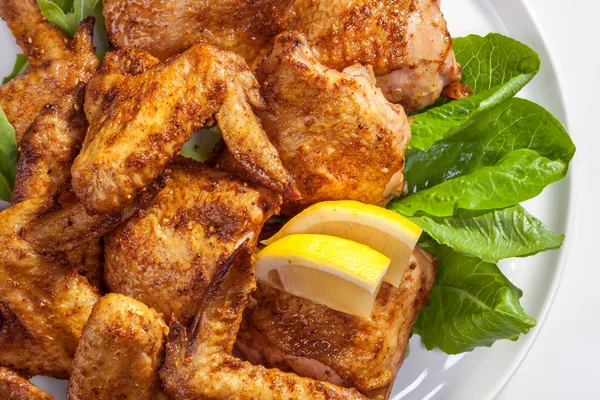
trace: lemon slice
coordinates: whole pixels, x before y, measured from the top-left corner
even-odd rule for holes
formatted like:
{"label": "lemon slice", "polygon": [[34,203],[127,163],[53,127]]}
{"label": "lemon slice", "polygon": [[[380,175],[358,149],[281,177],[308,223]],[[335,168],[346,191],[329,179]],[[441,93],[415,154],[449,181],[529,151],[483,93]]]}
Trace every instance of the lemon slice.
{"label": "lemon slice", "polygon": [[365,245],[387,256],[392,260],[384,280],[396,287],[400,285],[411,254],[422,232],[420,227],[397,213],[383,208],[354,201],[331,201],[318,203],[308,208],[289,221],[278,233],[268,240],[261,242],[265,244],[269,244],[287,235],[301,233],[310,233],[330,235],[354,241]]}
{"label": "lemon slice", "polygon": [[261,282],[296,296],[317,302],[339,311],[364,317],[369,317],[380,286],[390,263],[389,258],[367,246],[337,237],[313,234],[295,234],[286,236],[270,244],[260,251],[255,262],[255,275]]}

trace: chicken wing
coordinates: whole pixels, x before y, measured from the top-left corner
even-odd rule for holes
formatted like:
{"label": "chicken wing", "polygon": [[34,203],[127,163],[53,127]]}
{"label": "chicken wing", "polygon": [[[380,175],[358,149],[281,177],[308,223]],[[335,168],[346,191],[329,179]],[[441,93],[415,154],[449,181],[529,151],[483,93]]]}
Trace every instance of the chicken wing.
{"label": "chicken wing", "polygon": [[273,51],[257,71],[257,76],[262,85],[262,92],[270,108],[259,112],[265,131],[278,150],[285,166],[291,173],[302,196],[300,200],[292,200],[284,202],[284,213],[293,214],[316,202],[328,200],[350,199],[383,206],[393,195],[399,194],[403,187],[404,149],[410,139],[410,128],[402,106],[390,104],[376,87],[370,69],[357,65],[340,72],[325,67],[314,58],[303,36],[294,32],[286,32],[277,37]]}
{"label": "chicken wing", "polygon": [[231,355],[236,336],[249,295],[255,288],[252,263],[252,252],[244,245],[238,249],[219,271],[201,300],[199,310],[189,339],[185,328],[178,322],[172,323],[167,344],[165,363],[159,372],[167,393],[174,399],[227,399],[234,398],[240,400],[260,399],[264,400],[307,399],[364,399],[356,390],[338,387],[332,384],[301,377],[275,369],[267,369],[261,366],[254,366]]}
{"label": "chicken wing", "polygon": [[[115,212],[132,202],[136,195],[157,177],[195,131],[215,116],[227,145],[236,159],[243,165],[251,176],[265,185],[293,198],[298,196],[293,180],[283,166],[275,148],[269,141],[251,107],[264,107],[256,80],[243,60],[234,54],[206,45],[196,45],[184,53],[152,67],[137,75],[117,76],[124,68],[118,66],[121,59],[130,60],[126,50],[108,55],[99,73],[93,78],[85,97],[90,97],[91,113],[86,109],[90,126],[83,148],[72,168],[74,192],[90,211],[101,214]],[[102,116],[98,112],[98,104],[103,104]],[[104,94],[98,88],[109,88]]]}
{"label": "chicken wing", "polygon": [[0,86],[0,106],[15,129],[18,144],[26,130],[46,104],[54,102],[69,94],[78,84],[87,82],[98,66],[98,60],[92,44],[94,18],[88,18],[82,22],[73,39],[69,41],[59,28],[45,20],[35,0],[0,0],[0,16],[5,20],[30,63],[31,67],[25,72],[4,85]]}
{"label": "chicken wing", "polygon": [[377,77],[377,83],[382,89],[385,96],[394,103],[399,102],[410,112],[433,103],[440,95],[445,86],[460,81],[461,69],[454,56],[451,38],[439,6],[440,0],[294,0],[294,15],[290,23],[290,28],[305,34],[317,59],[326,66],[340,70],[357,63],[372,66]]}
{"label": "chicken wing", "polygon": [[197,162],[181,158],[169,166],[169,182],[154,200],[150,207],[141,211],[111,234],[106,237],[106,254],[105,281],[111,291],[129,295],[160,311],[167,319],[173,316],[186,326],[196,314],[199,301],[223,260],[227,259],[242,242],[247,239],[251,248],[255,248],[262,225],[273,213],[278,211],[281,201],[280,196],[260,186],[247,183],[230,174],[208,168]]}
{"label": "chicken wing", "polygon": [[0,367],[0,398],[6,400],[53,400],[53,397],[39,389],[32,384],[26,379],[15,372],[6,368]]}
{"label": "chicken wing", "polygon": [[259,288],[253,296],[256,300],[256,306],[247,309],[238,337],[237,347],[246,358],[255,363],[297,373],[302,376],[325,380],[341,386],[357,388],[364,396],[373,399],[387,399],[397,372],[403,360],[407,344],[412,332],[412,327],[420,311],[426,304],[434,281],[435,263],[431,256],[418,247],[413,253],[402,284],[398,289],[384,282],[379,293],[370,320],[335,311],[319,304],[293,296],[259,284]]}
{"label": "chicken wing", "polygon": [[38,218],[40,211],[45,208],[45,200],[40,198],[25,201],[11,207],[0,213],[0,286],[0,301],[2,305],[2,327],[0,331],[0,365],[14,367],[29,375],[43,374],[61,378],[67,377],[79,338],[93,306],[99,296],[97,291],[80,275],[63,261],[43,255],[35,251],[23,237],[23,233]]}
{"label": "chicken wing", "polygon": [[134,0],[104,0],[104,14],[110,41],[119,48],[128,47],[143,49],[163,60],[180,53],[197,43],[207,43],[240,54],[250,65],[263,48],[271,43],[274,36],[286,27],[288,12],[294,0],[236,0],[204,1],[182,0],[170,1],[152,0],[141,2]]}
{"label": "chicken wing", "polygon": [[168,329],[165,323],[156,311],[129,297],[117,294],[108,294],[97,302],[85,327],[75,355],[68,391],[70,400],[105,400],[120,399],[159,400],[168,398],[162,391],[158,370],[164,356],[164,345]]}
{"label": "chicken wing", "polygon": [[[83,111],[84,91],[84,85],[80,84],[73,92],[55,102],[45,105],[40,113],[27,130],[20,144],[20,158],[18,163],[12,202],[14,204],[37,197],[52,200],[56,200],[61,193],[69,192],[71,185],[71,166],[80,149],[87,131],[88,124]],[[76,270],[87,278],[91,284],[97,287],[102,287],[102,242],[98,239],[75,249],[65,255],[68,261]]]}

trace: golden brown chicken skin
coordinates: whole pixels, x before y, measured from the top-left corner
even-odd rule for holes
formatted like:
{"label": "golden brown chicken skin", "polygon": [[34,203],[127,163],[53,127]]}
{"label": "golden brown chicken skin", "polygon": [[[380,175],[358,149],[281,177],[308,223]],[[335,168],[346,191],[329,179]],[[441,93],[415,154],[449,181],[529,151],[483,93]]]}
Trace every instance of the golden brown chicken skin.
{"label": "golden brown chicken skin", "polygon": [[173,316],[186,326],[196,314],[199,301],[220,266],[244,240],[249,240],[249,246],[255,248],[263,223],[280,208],[281,197],[261,186],[247,183],[231,174],[206,167],[196,161],[180,158],[169,166],[169,182],[147,209],[142,210],[106,238],[106,256],[105,279],[109,290],[131,296],[160,311],[167,320]]}
{"label": "golden brown chicken skin", "polygon": [[189,332],[178,322],[172,323],[169,335],[164,365],[161,369],[160,374],[168,394],[175,400],[192,399],[233,399],[244,400],[259,399],[263,400],[320,399],[364,399],[361,395],[353,389],[342,388],[326,382],[317,381],[281,371],[252,365],[236,358],[231,355],[244,310],[250,294],[256,287],[253,274],[252,251],[243,245],[227,260],[219,271],[200,302],[199,312],[192,328]]}
{"label": "golden brown chicken skin", "polygon": [[207,43],[240,54],[250,65],[264,47],[269,46],[275,34],[286,28],[288,12],[293,2],[292,0],[232,0],[206,1],[180,0],[170,1],[152,0],[141,2],[133,0],[104,0],[104,13],[107,29],[111,43],[119,48],[130,47],[142,49],[163,60],[180,53],[197,43]]}
{"label": "golden brown chicken skin", "polygon": [[71,41],[59,28],[45,20],[35,0],[0,0],[0,15],[8,25],[31,65],[28,70],[0,87],[0,106],[15,129],[18,143],[27,129],[46,104],[53,103],[67,95],[81,83],[87,82],[98,66],[98,60],[92,44],[94,21],[92,17],[83,21]]}
{"label": "golden brown chicken skin", "polygon": [[22,202],[7,209],[0,213],[0,303],[2,303],[2,326],[0,330],[0,365],[16,368],[28,375],[46,375],[62,378],[68,377],[71,364],[79,338],[93,306],[99,297],[98,293],[88,282],[64,261],[46,256],[36,251],[23,237],[23,233],[37,220],[40,210],[44,209],[45,199],[33,199]]}
{"label": "golden brown chicken skin", "polygon": [[284,213],[293,214],[318,201],[349,199],[383,206],[392,196],[401,193],[403,185],[404,150],[410,138],[410,129],[403,107],[389,103],[375,86],[373,78],[368,68],[356,65],[340,72],[325,67],[314,58],[303,36],[294,32],[286,32],[277,37],[273,51],[256,72],[262,86],[261,91],[269,106],[268,110],[259,112],[265,131],[278,150],[285,166],[291,173],[302,196],[299,200],[284,201]]}
{"label": "golden brown chicken skin", "polygon": [[[292,179],[281,163],[276,150],[269,141],[251,107],[264,108],[258,89],[258,84],[246,64],[239,56],[207,45],[196,45],[184,53],[152,67],[139,74],[122,76],[121,60],[132,60],[123,51],[107,55],[101,70],[92,80],[86,94],[86,112],[90,125],[83,147],[72,168],[72,185],[77,196],[91,212],[103,214],[115,212],[130,203],[150,183],[157,177],[196,130],[215,117],[227,146],[252,177],[269,187],[291,197],[298,196]],[[97,88],[111,88],[105,93]],[[103,107],[102,113],[98,113],[100,103]]]}
{"label": "golden brown chicken skin", "polygon": [[164,356],[164,346],[168,329],[165,323],[156,311],[129,297],[117,294],[108,294],[98,301],[94,307],[84,330],[76,352],[73,364],[68,393],[71,400],[105,400],[122,399],[141,400],[168,399],[162,391],[158,370]]}
{"label": "golden brown chicken skin", "polygon": [[284,293],[262,284],[253,296],[256,300],[255,305],[247,309],[238,337],[237,347],[245,357],[254,363],[293,372],[303,376],[324,380],[346,387],[354,387],[369,399],[387,399],[398,371],[404,358],[406,346],[412,333],[412,327],[421,309],[426,305],[434,281],[435,263],[431,256],[419,247],[413,253],[402,283],[398,289],[384,282],[377,297],[370,319],[361,318],[333,310],[325,306]]}
{"label": "golden brown chicken skin", "polygon": [[461,69],[454,57],[451,38],[439,5],[440,0],[295,0],[294,5],[294,14],[289,28],[305,34],[316,58],[326,66],[340,70],[357,63],[372,66],[377,77],[377,82],[386,97],[393,102],[402,104],[409,112],[433,103],[440,95],[444,87],[460,80]]}
{"label": "golden brown chicken skin", "polygon": [[4,400],[53,400],[53,397],[36,387],[23,377],[7,368],[0,367],[0,398]]}

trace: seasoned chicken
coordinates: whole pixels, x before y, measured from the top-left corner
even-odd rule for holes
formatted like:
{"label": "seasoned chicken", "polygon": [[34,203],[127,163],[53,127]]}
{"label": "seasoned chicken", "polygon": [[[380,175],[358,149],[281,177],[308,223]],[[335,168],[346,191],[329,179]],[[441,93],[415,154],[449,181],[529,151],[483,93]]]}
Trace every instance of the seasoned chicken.
{"label": "seasoned chicken", "polygon": [[71,364],[79,338],[93,306],[99,296],[97,291],[80,275],[63,261],[43,255],[35,250],[24,238],[24,233],[37,219],[41,210],[45,208],[44,199],[32,199],[20,203],[0,212],[0,286],[0,298],[2,317],[0,332],[0,365],[15,368],[29,375],[48,375],[60,378],[68,377]]}
{"label": "seasoned chicken", "polygon": [[392,196],[400,193],[403,187],[404,150],[410,138],[410,128],[402,106],[390,104],[375,86],[371,71],[367,68],[357,65],[340,72],[325,67],[314,58],[303,36],[293,32],[286,32],[277,37],[273,51],[257,71],[258,78],[262,85],[262,92],[270,108],[259,112],[265,131],[278,150],[285,166],[291,173],[302,196],[299,200],[289,200],[284,203],[284,212],[291,214],[317,202],[328,200],[350,199],[383,206]]}
{"label": "seasoned chicken", "polygon": [[117,294],[108,294],[97,302],[85,327],[75,355],[68,391],[69,400],[109,400],[118,399],[159,400],[168,398],[162,391],[158,370],[164,356],[164,346],[168,329],[165,323],[156,311],[129,297]]}
{"label": "seasoned chicken", "polygon": [[87,82],[98,66],[98,59],[94,52],[92,42],[94,22],[93,18],[84,20],[70,42],[59,28],[45,20],[41,13],[36,0],[0,0],[0,15],[8,25],[31,65],[27,71],[0,87],[0,106],[15,129],[18,143],[27,129],[46,104],[55,102],[68,94],[80,84]]}
{"label": "seasoned chicken", "polygon": [[53,397],[39,389],[32,384],[26,379],[15,372],[6,368],[0,367],[0,399],[7,400],[53,400]]}
{"label": "seasoned chicken", "polygon": [[440,95],[444,87],[460,80],[461,69],[454,56],[451,38],[439,6],[439,0],[294,0],[294,16],[290,22],[290,28],[305,34],[317,59],[325,65],[340,71],[356,63],[372,66],[377,77],[377,83],[390,101],[401,103],[409,112],[433,103]]}
{"label": "seasoned chicken", "polygon": [[212,0],[208,1],[178,0],[173,1],[147,0],[142,2],[135,0],[104,0],[104,14],[110,42],[120,48],[131,47],[142,49],[163,60],[180,53],[197,43],[207,43],[241,55],[250,65],[264,47],[270,45],[274,36],[286,27],[288,12],[294,0]]}
{"label": "seasoned chicken", "polygon": [[106,238],[106,256],[105,279],[109,290],[131,296],[158,310],[168,319],[172,316],[187,325],[196,314],[199,301],[223,260],[227,259],[244,240],[248,240],[250,248],[255,248],[260,230],[267,219],[278,210],[281,203],[280,196],[260,186],[247,183],[230,174],[208,168],[197,162],[180,158],[169,166],[169,182],[147,209],[142,210]]}
{"label": "seasoned chicken", "polygon": [[[84,87],[81,83],[74,91],[53,103],[46,104],[27,130],[20,144],[20,155],[12,200],[13,204],[37,197],[55,201],[59,195],[70,190],[71,186],[71,166],[80,149],[86,134],[88,125],[83,111]],[[87,278],[91,284],[98,288],[102,286],[103,265],[102,244],[99,239],[83,245],[64,255],[68,261],[76,270]]]}
{"label": "seasoned chicken", "polygon": [[74,192],[90,211],[102,214],[115,212],[127,205],[157,177],[196,130],[215,117],[227,146],[239,163],[245,168],[249,175],[263,184],[293,198],[298,196],[293,180],[283,166],[275,148],[269,141],[251,107],[264,108],[256,80],[243,60],[234,54],[206,45],[196,45],[184,53],[147,69],[136,75],[123,75],[122,70],[135,69],[129,66],[148,62],[147,58],[125,50],[107,55],[100,71],[92,80],[86,94],[86,112],[90,125],[83,147],[72,168]]}
{"label": "seasoned chicken", "polygon": [[240,324],[250,293],[254,290],[255,284],[250,250],[243,245],[232,256],[219,271],[201,300],[198,314],[191,332],[187,332],[183,326],[177,322],[171,324],[164,365],[159,372],[167,393],[174,399],[234,399],[242,400],[259,399],[263,400],[308,399],[363,399],[355,390],[338,387],[332,384],[301,377],[275,369],[267,369],[261,366],[255,366],[233,357],[231,353]]}
{"label": "seasoned chicken", "polygon": [[248,360],[270,367],[276,367],[286,371],[293,371],[299,375],[328,381],[341,386],[357,388],[364,396],[373,399],[387,399],[405,354],[405,350],[418,314],[426,304],[434,281],[435,263],[431,256],[419,247],[413,253],[402,284],[398,289],[384,282],[377,298],[370,319],[361,318],[333,310],[325,306],[287,294],[261,284],[253,296],[256,300],[255,306],[247,309],[238,337],[237,347]]}

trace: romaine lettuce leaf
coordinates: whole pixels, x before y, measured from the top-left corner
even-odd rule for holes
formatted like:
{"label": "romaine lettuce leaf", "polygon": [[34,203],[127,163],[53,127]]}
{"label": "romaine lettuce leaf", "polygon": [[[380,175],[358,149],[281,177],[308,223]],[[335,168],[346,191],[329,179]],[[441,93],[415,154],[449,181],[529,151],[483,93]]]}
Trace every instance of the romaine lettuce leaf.
{"label": "romaine lettuce leaf", "polygon": [[11,201],[11,195],[15,180],[17,157],[17,146],[15,132],[12,126],[8,121],[4,112],[0,109],[0,200]]}
{"label": "romaine lettuce leaf", "polygon": [[477,258],[465,256],[429,240],[422,244],[424,248],[439,257],[435,284],[430,295],[429,305],[422,310],[414,327],[414,332],[420,335],[427,349],[439,348],[450,355],[470,351],[476,347],[492,345],[495,341],[503,339],[517,340],[520,335],[528,333],[530,329],[536,325],[536,320],[526,314],[519,302],[522,292],[507,279],[495,264],[484,262]]}
{"label": "romaine lettuce leaf", "polygon": [[11,74],[3,79],[2,84],[6,84],[7,83],[15,77],[24,72],[29,67],[29,63],[25,56],[22,54],[18,54],[16,58],[15,64],[11,73]]}
{"label": "romaine lettuce leaf", "polygon": [[417,224],[437,242],[448,246],[461,254],[478,257],[484,261],[495,263],[504,258],[529,256],[544,251],[559,248],[564,239],[564,235],[559,235],[551,231],[540,221],[531,215],[522,206],[518,205],[507,208],[481,211],[459,210],[452,216],[446,217],[435,217],[422,213],[407,217]]}
{"label": "romaine lettuce leaf", "polygon": [[540,60],[537,53],[524,44],[500,34],[492,33],[484,37],[474,35],[453,39],[453,47],[457,59],[463,67],[463,75],[462,82],[467,84],[474,90],[474,94],[464,99],[453,101],[442,101],[422,112],[416,115],[411,127],[412,137],[409,147],[423,150],[429,148],[432,144],[445,137],[450,136],[467,125],[470,120],[510,99],[536,75],[540,68]]}
{"label": "romaine lettuce leaf", "polygon": [[91,15],[99,1],[100,0],[55,0],[36,0],[42,13],[46,19],[61,28],[65,33],[72,38],[81,21]]}

